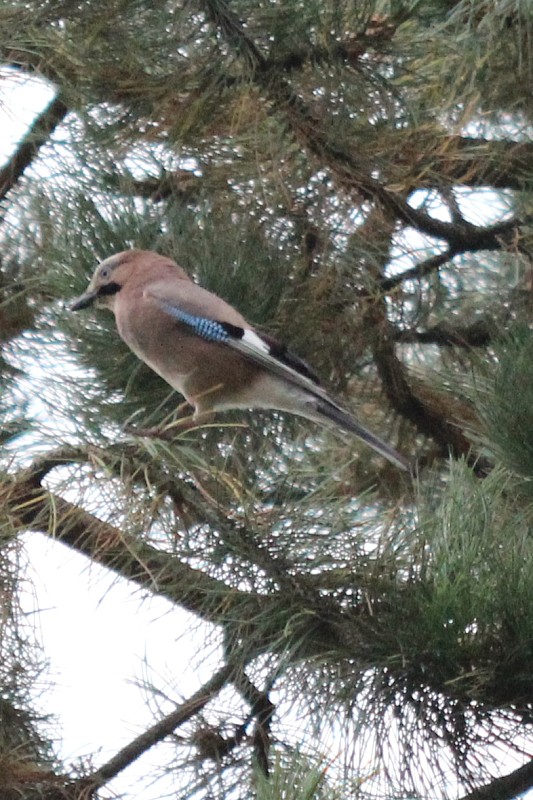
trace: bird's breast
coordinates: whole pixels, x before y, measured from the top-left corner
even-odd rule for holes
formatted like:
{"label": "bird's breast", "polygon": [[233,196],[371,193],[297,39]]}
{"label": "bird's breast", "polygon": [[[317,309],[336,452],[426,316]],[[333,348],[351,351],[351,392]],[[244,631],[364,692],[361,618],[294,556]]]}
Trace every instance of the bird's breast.
{"label": "bird's breast", "polygon": [[128,296],[122,296],[114,308],[118,331],[121,337],[134,353],[170,385],[179,392],[199,411],[208,411],[222,408],[243,407],[239,397],[255,379],[258,369],[225,345],[207,341],[198,336],[187,326],[177,321],[141,297],[134,302],[128,302]]}

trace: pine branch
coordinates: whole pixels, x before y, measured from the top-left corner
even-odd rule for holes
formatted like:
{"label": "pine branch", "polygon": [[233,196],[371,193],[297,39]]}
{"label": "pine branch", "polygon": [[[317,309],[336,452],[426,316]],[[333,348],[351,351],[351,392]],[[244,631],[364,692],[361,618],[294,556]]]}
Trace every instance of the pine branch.
{"label": "pine branch", "polygon": [[[228,517],[224,505],[209,495],[197,484],[197,490],[200,502],[195,502],[189,486],[180,488],[163,473],[153,459],[148,459],[135,446],[126,444],[106,449],[90,445],[86,447],[64,447],[49,452],[35,461],[29,470],[35,484],[41,485],[47,474],[58,466],[67,464],[85,463],[102,465],[122,481],[125,467],[133,477],[137,472],[144,487],[146,479],[162,494],[171,498],[176,513],[182,513],[183,507],[187,508],[187,518],[193,514],[196,523],[207,523],[217,530],[229,549],[260,568],[281,590],[302,599],[308,596],[311,604],[316,600],[316,590],[310,577],[300,575],[296,579],[294,566],[279,555],[273,556],[266,547],[252,538],[244,527]],[[175,428],[169,432],[171,440],[175,435]]]}
{"label": "pine branch", "polygon": [[355,193],[364,200],[377,203],[396,220],[427,235],[446,242],[453,252],[486,249],[494,249],[498,236],[509,229],[509,223],[486,227],[463,223],[446,222],[431,216],[423,210],[413,208],[402,195],[389,190],[373,177],[352,152],[330,140],[319,118],[314,115],[303,99],[294,93],[289,83],[267,67],[267,61],[246,31],[242,21],[229,9],[226,0],[202,0],[209,18],[235,52],[246,61],[250,79],[266,93],[274,107],[284,115],[291,127],[296,139],[324,165],[328,167],[344,189]]}
{"label": "pine branch", "polygon": [[383,277],[379,283],[379,287],[382,292],[390,292],[403,283],[412,280],[419,280],[438,270],[442,266],[452,260],[456,253],[449,247],[445,252],[437,254],[426,259],[415,266],[391,277]]}
{"label": "pine branch", "polygon": [[[290,588],[263,594],[239,590],[183,563],[176,555],[166,553],[147,544],[141,539],[102,521],[78,506],[43,488],[41,482],[46,474],[59,463],[68,463],[67,447],[63,453],[57,451],[0,485],[0,507],[9,515],[12,527],[18,530],[28,529],[46,534],[153,594],[160,595],[205,620],[223,627],[229,640],[241,640],[243,625],[246,630],[246,653],[255,655],[270,650],[286,650],[298,658],[345,646],[345,638],[351,636],[352,622],[367,615],[366,604],[344,611],[335,600],[323,596],[302,576],[287,576]],[[73,452],[73,461],[80,460]]]}
{"label": "pine branch", "polygon": [[533,787],[533,759],[530,762],[505,776],[494,779],[491,783],[476,789],[463,796],[460,800],[512,800]]}
{"label": "pine branch", "polygon": [[397,343],[409,343],[434,344],[444,347],[451,347],[472,348],[485,347],[494,342],[495,336],[494,326],[485,320],[478,320],[468,326],[459,326],[453,327],[444,323],[436,325],[426,331],[408,330],[399,330],[394,332],[393,337]]}
{"label": "pine branch", "polygon": [[219,669],[203,686],[186,701],[173,711],[133,740],[101,767],[89,776],[80,780],[79,784],[92,790],[103,786],[125,769],[151,748],[163,740],[196,714],[226,685],[231,681],[232,674],[235,670],[235,665],[229,664]]}
{"label": "pine branch", "polygon": [[43,145],[47,143],[51,135],[68,113],[68,109],[59,94],[36,119],[20,143],[16,151],[11,157],[8,162],[0,171],[0,201],[5,199],[9,193],[18,182],[24,172],[35,159]]}
{"label": "pine branch", "polygon": [[[510,140],[491,140],[447,134],[443,130],[438,151],[431,153],[431,169],[421,171],[412,189],[442,187],[442,180],[437,176],[444,175],[447,183],[456,182],[463,186],[477,187],[486,186],[497,189],[523,189],[528,178],[533,150],[532,142],[517,142]],[[331,48],[306,47],[276,58],[263,55],[246,34],[237,17],[221,2],[211,0],[207,4],[210,17],[245,56],[247,62],[255,75],[257,84],[268,89],[268,85],[280,88],[284,82],[279,73],[286,74],[303,67],[309,62],[320,63],[328,58],[353,63],[364,51],[363,46],[365,42],[375,43],[375,37],[364,34],[344,43],[339,43]],[[337,151],[320,140],[321,122],[309,115],[309,111],[302,103],[300,110],[312,125],[318,123],[316,144],[309,142],[313,151],[327,155],[332,169],[342,179],[343,164],[347,162],[353,177],[344,176],[344,185],[352,192],[355,187],[366,199],[381,198],[385,206],[394,209],[395,201],[399,203],[395,213],[408,224],[415,226],[450,243],[459,239],[466,244],[464,232],[435,226],[436,220],[428,215],[413,214],[408,204],[393,195],[387,198],[386,189],[370,180],[367,172],[358,176],[353,156]],[[44,60],[32,53],[14,50],[6,54],[5,63],[14,68],[41,75],[61,86],[61,76],[51,70]],[[116,90],[110,82],[104,86],[105,96],[98,99],[121,105],[127,102],[122,91]],[[221,89],[235,86],[248,81],[250,76],[228,75],[220,81]],[[292,96],[287,83],[278,98],[284,105],[282,94],[289,105],[298,105],[296,96]],[[403,141],[399,138],[397,161],[401,165]],[[353,179],[359,177],[359,189],[353,185]],[[132,75],[132,87],[136,83]],[[338,157],[341,161],[335,166]]]}
{"label": "pine branch", "polygon": [[[521,220],[514,218],[498,224],[486,227],[470,226],[475,228],[470,239],[466,233],[463,241],[449,247],[445,252],[434,255],[416,265],[394,276],[381,279],[380,286],[381,291],[389,292],[405,281],[414,280],[419,280],[437,270],[456,256],[467,252],[490,251],[503,250],[516,235],[522,225],[530,220]],[[467,230],[471,224],[464,221],[453,224]]]}
{"label": "pine branch", "polygon": [[450,452],[456,457],[464,457],[480,474],[490,470],[490,465],[471,454],[471,444],[458,425],[450,422],[442,404],[431,403],[428,396],[423,399],[410,385],[405,367],[396,355],[394,337],[391,326],[386,316],[386,309],[383,300],[372,305],[373,324],[380,333],[374,339],[372,348],[374,361],[386,395],[392,407],[405,418],[411,421],[421,433],[432,438],[439,446],[442,456],[446,457]]}
{"label": "pine branch", "polygon": [[17,527],[51,534],[58,541],[152,593],[166,598],[208,621],[221,624],[234,614],[244,613],[244,608],[250,601],[256,615],[260,613],[255,595],[237,590],[181,562],[176,558],[148,545],[90,514],[74,504],[42,488],[39,483],[40,472],[34,475],[31,470],[27,470],[12,481],[0,486],[0,502],[10,514]]}
{"label": "pine branch", "polygon": [[420,209],[413,208],[403,196],[389,190],[367,172],[365,168],[352,153],[330,141],[323,131],[320,120],[313,115],[301,99],[291,93],[286,84],[275,86],[278,96],[276,105],[285,112],[299,141],[324,164],[329,167],[341,186],[349,192],[355,192],[364,200],[376,203],[386,212],[399,222],[433,238],[445,241],[453,253],[500,249],[500,237],[522,225],[522,221],[512,220],[490,226],[478,226],[465,221],[461,223],[441,221]]}

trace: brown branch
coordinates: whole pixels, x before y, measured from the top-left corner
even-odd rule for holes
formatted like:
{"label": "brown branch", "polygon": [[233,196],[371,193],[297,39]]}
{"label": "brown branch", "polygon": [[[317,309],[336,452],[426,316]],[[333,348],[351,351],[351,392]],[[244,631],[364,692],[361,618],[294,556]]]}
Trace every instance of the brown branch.
{"label": "brown branch", "polygon": [[409,330],[398,330],[393,333],[394,340],[398,343],[410,343],[433,344],[444,347],[454,347],[469,348],[486,347],[496,339],[494,327],[485,320],[479,320],[468,326],[451,327],[445,323],[440,323],[425,331]]}
{"label": "brown branch", "polygon": [[9,514],[17,527],[49,534],[57,540],[97,563],[132,581],[140,587],[176,603],[209,621],[220,624],[244,612],[244,608],[250,603],[249,614],[260,614],[256,595],[238,590],[183,563],[176,557],[163,552],[88,513],[79,507],[40,487],[39,476],[28,471],[0,489],[0,504]]}
{"label": "brown branch", "polygon": [[403,224],[412,227],[429,236],[445,241],[454,252],[492,248],[502,226],[507,230],[509,223],[487,228],[474,225],[465,221],[461,223],[439,220],[420,209],[413,208],[402,194],[390,191],[368,172],[367,165],[363,163],[350,151],[330,140],[320,120],[311,110],[302,98],[294,93],[289,83],[268,67],[267,59],[248,35],[242,22],[229,8],[226,0],[202,0],[208,16],[229,45],[246,61],[250,79],[266,93],[275,109],[281,112],[289,123],[296,139],[311,153],[318,158],[322,166],[327,165],[342,187],[349,192],[355,192],[364,200],[379,204],[384,211]]}
{"label": "brown branch", "polygon": [[37,118],[21,141],[16,151],[11,157],[8,162],[0,171],[0,201],[5,199],[7,195],[16,184],[26,169],[35,159],[42,146],[47,143],[51,135],[68,113],[68,109],[60,96],[56,96],[48,106]]}
{"label": "brown branch", "polygon": [[485,786],[475,789],[462,797],[460,800],[512,800],[533,787],[533,759],[528,763],[505,776],[495,779]]}
{"label": "brown branch", "polygon": [[415,396],[408,381],[405,368],[396,355],[392,339],[387,336],[380,336],[373,349],[374,360],[386,395],[392,407],[403,416],[413,422],[421,432],[433,438],[442,448],[443,455],[447,455],[447,451],[451,449],[458,455],[468,452],[469,444],[464,437],[440,416],[433,413]]}
{"label": "brown branch", "polygon": [[[66,463],[66,454],[56,453],[37,461],[35,466],[0,484],[0,510],[9,517],[13,530],[32,530],[46,534],[148,591],[163,597],[208,621],[223,626],[228,636],[245,648],[248,657],[270,650],[288,649],[297,658],[315,655],[333,647],[342,647],[346,631],[351,629],[353,612],[344,612],[334,600],[323,597],[310,586],[312,582],[289,577],[291,590],[282,589],[263,594],[240,590],[184,563],[174,554],[170,554],[146,544],[140,536],[133,536],[97,518],[74,504],[43,488],[39,481],[58,463]],[[300,626],[293,621],[297,618],[301,620]]]}
{"label": "brown branch", "polygon": [[271,701],[266,691],[260,691],[241,670],[233,681],[234,685],[251,707],[251,715],[257,719],[253,735],[254,754],[258,765],[264,775],[268,777],[269,771],[270,734],[272,721],[275,710],[275,706]]}
{"label": "brown branch", "polygon": [[164,739],[203,708],[230,680],[235,667],[231,665],[224,665],[194,694],[186,701],[173,711],[140,735],[123,748],[105,764],[89,776],[81,779],[80,783],[93,789],[101,787],[129,766],[152,747]]}
{"label": "brown branch", "polygon": [[442,266],[450,261],[456,256],[466,253],[478,252],[483,250],[490,251],[501,250],[508,246],[513,240],[524,221],[515,218],[484,228],[477,228],[470,241],[467,236],[460,245],[448,247],[444,252],[429,257],[415,266],[391,277],[382,277],[379,282],[380,291],[389,292],[393,290],[399,285],[410,280],[419,280],[438,270]]}
{"label": "brown branch", "polygon": [[458,423],[450,421],[450,414],[445,402],[435,393],[425,392],[426,396],[422,398],[420,389],[414,390],[410,385],[405,367],[396,355],[394,341],[388,321],[384,318],[380,326],[381,334],[374,343],[373,348],[374,360],[386,395],[392,407],[406,419],[412,422],[421,433],[432,438],[439,446],[441,455],[445,457],[450,453],[455,457],[463,457],[473,466],[480,475],[490,471],[491,465],[471,454],[471,444]]}
{"label": "brown branch", "polygon": [[[62,464],[87,463],[103,466],[122,480],[125,466],[133,477],[138,474],[144,487],[148,475],[149,482],[172,500],[176,512],[185,519],[190,519],[192,511],[195,523],[210,525],[218,530],[220,537],[231,551],[260,568],[278,587],[294,596],[298,595],[302,598],[306,592],[312,591],[311,604],[316,592],[305,575],[294,578],[294,565],[278,554],[274,557],[265,545],[251,536],[249,531],[235,519],[229,518],[223,505],[196,482],[195,489],[183,483],[178,487],[153,459],[147,459],[145,451],[139,451],[135,444],[125,444],[106,449],[91,445],[84,447],[64,447],[50,452],[34,461],[31,471],[34,481],[40,484],[50,471]],[[157,435],[164,439],[175,440],[176,428],[162,429]],[[150,430],[150,438],[154,437],[154,431]],[[194,490],[198,497],[192,497]],[[143,432],[136,432],[137,437]]]}
{"label": "brown branch", "polygon": [[174,197],[189,201],[197,199],[199,192],[199,183],[200,179],[189,170],[179,170],[172,172],[162,171],[161,175],[142,179],[137,179],[125,173],[104,175],[103,180],[107,188],[112,192],[133,195],[150,200],[155,203]]}
{"label": "brown branch", "polygon": [[383,277],[379,282],[379,287],[382,292],[390,292],[403,283],[410,280],[419,280],[438,270],[442,266],[448,262],[454,257],[455,253],[452,249],[448,248],[445,252],[437,254],[426,259],[415,266],[391,277]]}

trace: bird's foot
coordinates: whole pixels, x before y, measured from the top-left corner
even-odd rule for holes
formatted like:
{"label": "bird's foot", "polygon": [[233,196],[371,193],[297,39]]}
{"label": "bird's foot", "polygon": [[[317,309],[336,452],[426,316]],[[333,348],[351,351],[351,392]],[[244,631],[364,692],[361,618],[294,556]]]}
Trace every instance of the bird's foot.
{"label": "bird's foot", "polygon": [[146,428],[139,428],[134,426],[128,425],[124,427],[124,431],[128,434],[144,438],[172,439],[176,436],[185,431],[198,427],[198,423],[191,418],[186,418],[167,425],[163,425]]}

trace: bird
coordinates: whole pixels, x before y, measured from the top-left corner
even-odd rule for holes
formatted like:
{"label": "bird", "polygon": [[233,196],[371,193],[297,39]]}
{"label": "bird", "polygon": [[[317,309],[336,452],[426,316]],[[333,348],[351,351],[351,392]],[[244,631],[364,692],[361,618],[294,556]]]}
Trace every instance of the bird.
{"label": "bird", "polygon": [[193,425],[210,420],[216,412],[232,409],[271,409],[298,415],[321,425],[353,434],[403,471],[411,472],[409,461],[365,426],[333,399],[321,385],[317,376],[308,364],[275,339],[256,330],[239,312],[223,299],[194,282],[187,273],[170,258],[152,251],[131,249],[107,257],[98,265],[85,292],[71,303],[70,310],[77,311],[93,306],[107,308],[114,313],[118,333],[133,353],[183,396],[193,408]]}

